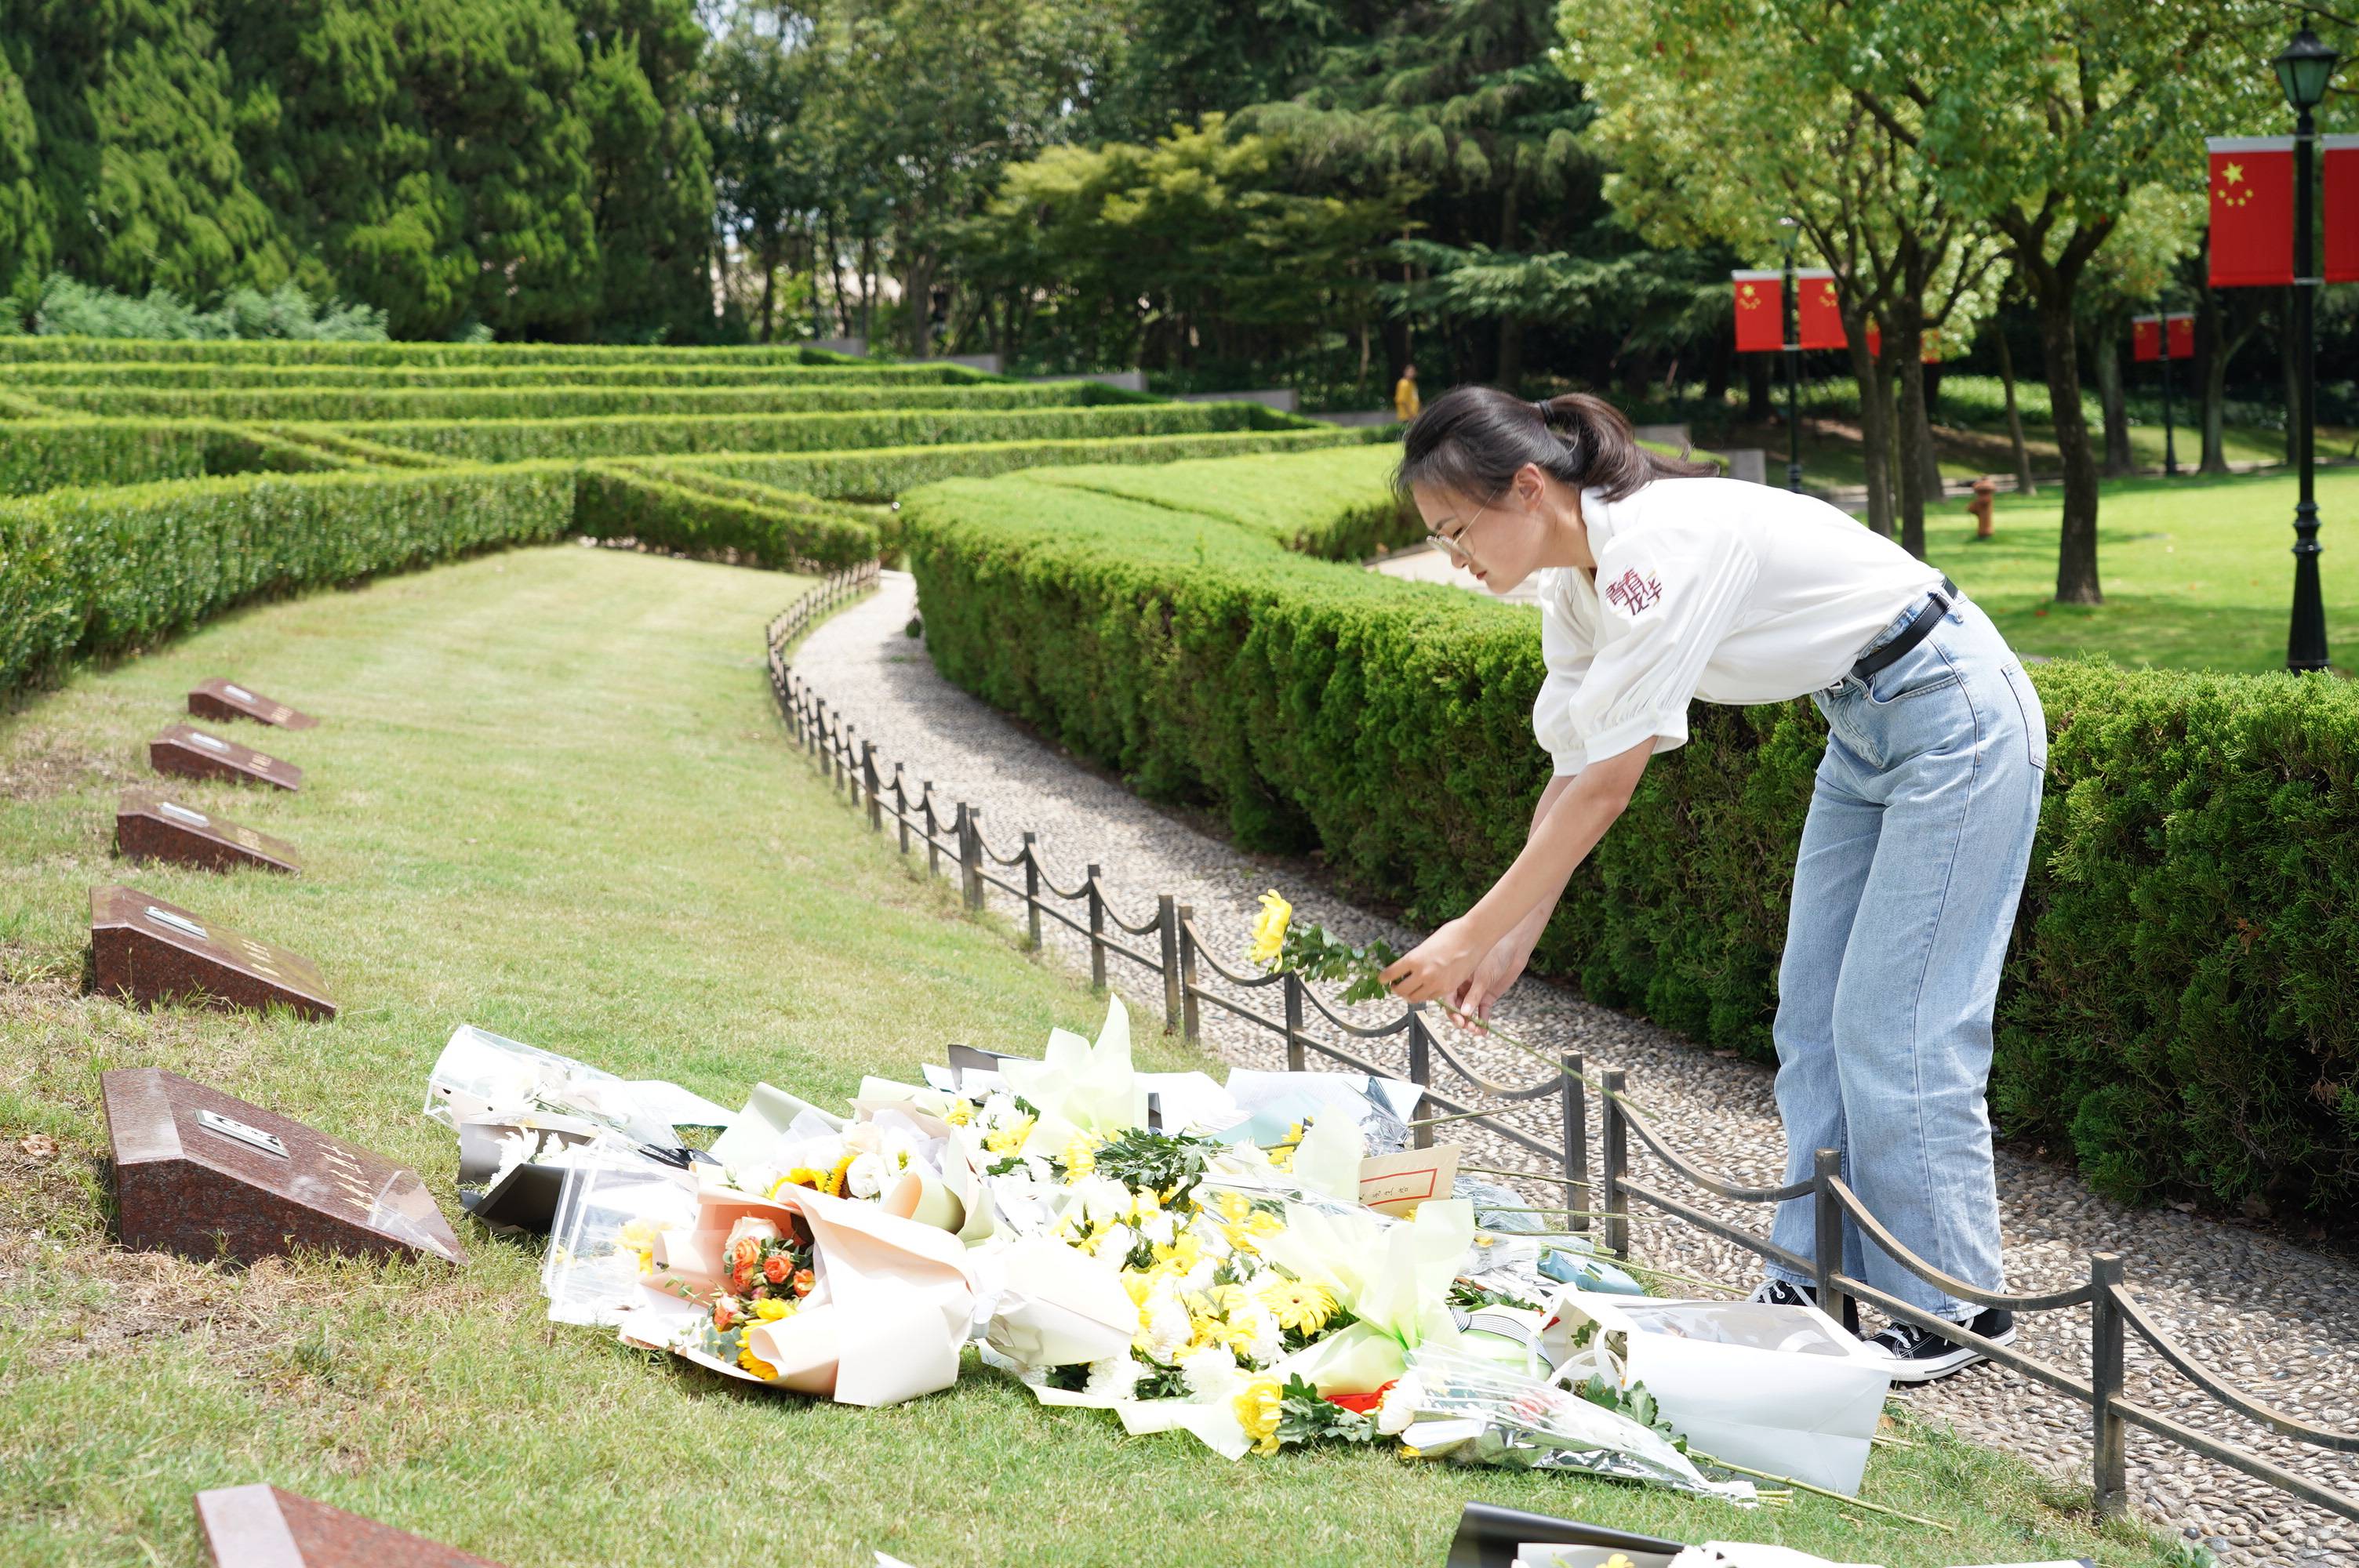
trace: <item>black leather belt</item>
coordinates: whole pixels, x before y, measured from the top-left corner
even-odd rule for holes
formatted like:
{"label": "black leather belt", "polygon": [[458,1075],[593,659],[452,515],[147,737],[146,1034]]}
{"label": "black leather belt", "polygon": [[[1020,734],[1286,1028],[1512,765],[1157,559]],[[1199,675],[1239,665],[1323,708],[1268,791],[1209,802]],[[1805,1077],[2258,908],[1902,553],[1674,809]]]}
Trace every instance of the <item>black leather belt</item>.
{"label": "black leather belt", "polygon": [[1962,595],[1956,585],[1944,574],[1940,590],[1930,592],[1930,600],[1893,640],[1855,661],[1853,673],[1864,681],[1897,662],[1922,642]]}

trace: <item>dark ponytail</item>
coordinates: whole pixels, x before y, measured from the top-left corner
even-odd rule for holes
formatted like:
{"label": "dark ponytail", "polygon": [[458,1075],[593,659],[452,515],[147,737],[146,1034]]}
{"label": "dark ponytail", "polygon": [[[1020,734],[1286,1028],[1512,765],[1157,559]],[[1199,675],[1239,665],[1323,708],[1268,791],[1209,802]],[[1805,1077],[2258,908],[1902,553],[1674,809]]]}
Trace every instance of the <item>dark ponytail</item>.
{"label": "dark ponytail", "polygon": [[1486,502],[1501,495],[1520,468],[1530,463],[1570,487],[1599,490],[1606,501],[1620,501],[1656,478],[1711,476],[1720,471],[1713,464],[1659,456],[1638,445],[1624,415],[1603,398],[1575,392],[1536,403],[1487,385],[1452,387],[1426,406],[1404,434],[1404,455],[1395,476],[1401,491],[1419,482]]}

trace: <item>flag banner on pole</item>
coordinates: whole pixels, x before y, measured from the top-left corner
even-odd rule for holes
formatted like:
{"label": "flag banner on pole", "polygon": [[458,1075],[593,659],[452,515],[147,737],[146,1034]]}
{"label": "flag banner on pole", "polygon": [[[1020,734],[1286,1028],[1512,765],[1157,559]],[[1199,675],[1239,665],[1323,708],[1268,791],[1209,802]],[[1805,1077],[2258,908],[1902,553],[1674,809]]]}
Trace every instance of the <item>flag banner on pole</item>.
{"label": "flag banner on pole", "polygon": [[2324,280],[2330,283],[2359,281],[2359,135],[2334,135],[2319,137],[2323,172]]}
{"label": "flag banner on pole", "polygon": [[1782,272],[1773,271],[1737,271],[1731,274],[1734,279],[1737,351],[1777,351],[1783,347]]}
{"label": "flag banner on pole", "polygon": [[1832,271],[1820,269],[1797,270],[1796,283],[1799,303],[1799,344],[1804,350],[1841,349],[1848,344],[1840,312],[1839,300]]}
{"label": "flag banner on pole", "polygon": [[2162,324],[2159,316],[2133,318],[2133,356],[2136,362],[2154,362],[2161,359]]}
{"label": "flag banner on pole", "polygon": [[2210,208],[2210,284],[2213,287],[2288,286],[2293,282],[2293,137],[2208,137]]}
{"label": "flag banner on pole", "polygon": [[2168,315],[2165,341],[2167,344],[2167,357],[2173,360],[2192,358],[2194,354],[2194,317],[2190,312]]}

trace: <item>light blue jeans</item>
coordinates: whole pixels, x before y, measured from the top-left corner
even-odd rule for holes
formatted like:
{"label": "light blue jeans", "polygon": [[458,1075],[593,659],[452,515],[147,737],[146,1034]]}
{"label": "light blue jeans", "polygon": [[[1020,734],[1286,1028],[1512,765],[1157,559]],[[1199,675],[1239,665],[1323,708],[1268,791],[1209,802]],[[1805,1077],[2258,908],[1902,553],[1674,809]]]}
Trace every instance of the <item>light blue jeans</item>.
{"label": "light blue jeans", "polygon": [[[1809,1180],[1818,1148],[1840,1151],[1846,1183],[1902,1244],[1944,1272],[1984,1289],[2000,1289],[2003,1271],[1986,1090],[1996,992],[2037,827],[2047,762],[2047,728],[2038,695],[2002,636],[1977,606],[1961,599],[1917,647],[1866,682],[1851,674],[1812,696],[1831,730],[1803,828],[1773,1032],[1780,1064],[1775,1087],[1788,1144],[1786,1181]],[[1846,1222],[1842,1271],[1917,1306],[1961,1320],[1975,1310],[1899,1267]],[[1813,1204],[1806,1197],[1779,1206],[1772,1239],[1803,1258],[1816,1257]],[[1861,650],[1863,655],[1897,637],[1927,600],[1919,597]]]}

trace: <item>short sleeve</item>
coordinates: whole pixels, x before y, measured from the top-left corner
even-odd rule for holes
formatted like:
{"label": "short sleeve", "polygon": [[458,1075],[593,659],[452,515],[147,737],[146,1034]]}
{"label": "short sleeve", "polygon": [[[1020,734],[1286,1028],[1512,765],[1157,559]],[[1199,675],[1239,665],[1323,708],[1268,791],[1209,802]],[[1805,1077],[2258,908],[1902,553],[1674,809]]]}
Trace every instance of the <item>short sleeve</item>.
{"label": "short sleeve", "polygon": [[1578,631],[1554,593],[1543,590],[1538,596],[1542,613],[1542,649],[1546,675],[1534,706],[1535,736],[1550,753],[1556,774],[1566,774],[1580,772],[1584,753],[1581,734],[1573,723],[1573,703],[1593,660],[1589,640]]}
{"label": "short sleeve", "polygon": [[[1686,710],[1718,644],[1741,618],[1757,577],[1757,564],[1749,547],[1733,531],[1699,523],[1652,527],[1614,540],[1606,548],[1598,568],[1599,622],[1594,650],[1570,705],[1569,722],[1582,739],[1578,767],[1622,753],[1652,736],[1658,752],[1682,745],[1688,737]],[[1578,771],[1558,753],[1558,772]]]}

